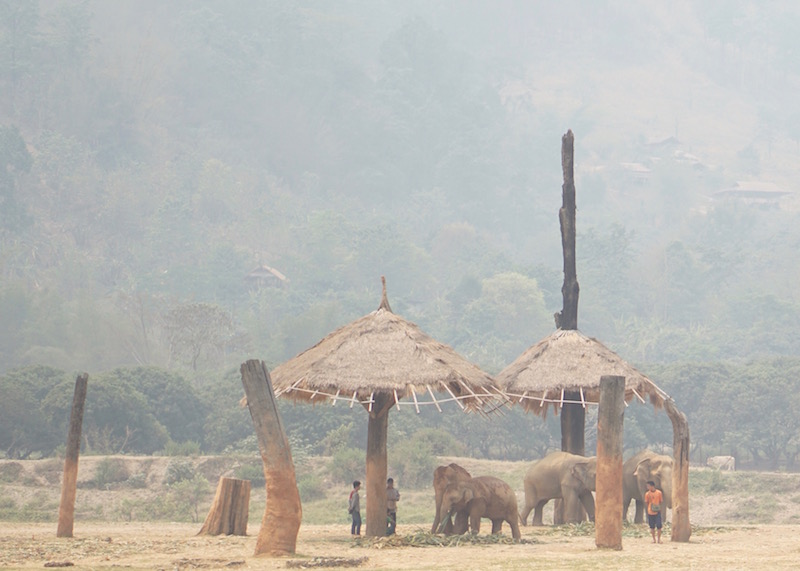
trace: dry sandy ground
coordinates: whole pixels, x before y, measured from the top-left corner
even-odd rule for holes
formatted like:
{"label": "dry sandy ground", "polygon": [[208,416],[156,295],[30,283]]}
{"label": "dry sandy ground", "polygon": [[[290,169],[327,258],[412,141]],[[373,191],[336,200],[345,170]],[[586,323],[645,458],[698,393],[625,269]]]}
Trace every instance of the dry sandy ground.
{"label": "dry sandy ground", "polygon": [[[652,544],[649,536],[623,538],[623,551],[600,551],[595,548],[593,537],[573,537],[544,528],[523,528],[523,538],[536,543],[481,545],[450,547],[355,547],[347,532],[338,526],[302,526],[295,557],[274,559],[253,556],[257,526],[248,537],[196,537],[198,526],[186,524],[97,524],[77,523],[73,539],[55,539],[55,524],[11,524],[4,522],[0,524],[0,569],[43,568],[46,562],[73,562],[75,569],[286,569],[289,561],[313,562],[315,557],[369,558],[360,568],[392,570],[427,569],[488,569],[505,570],[534,568],[582,570],[597,569],[700,569],[743,570],[764,569],[800,569],[800,526],[789,525],[730,527],[698,530],[688,544],[671,543],[667,538],[662,545]],[[398,532],[415,533],[418,527]]]}

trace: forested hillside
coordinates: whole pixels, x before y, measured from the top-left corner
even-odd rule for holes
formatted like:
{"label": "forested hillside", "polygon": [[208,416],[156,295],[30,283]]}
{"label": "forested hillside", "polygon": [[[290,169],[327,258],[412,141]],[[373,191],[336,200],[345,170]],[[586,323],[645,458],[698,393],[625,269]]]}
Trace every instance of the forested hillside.
{"label": "forested hillside", "polygon": [[[386,275],[391,308],[493,374],[554,328],[553,313],[561,308],[561,247],[557,213],[561,200],[560,135],[575,131],[578,228],[579,327],[639,366],[689,411],[695,442],[712,450],[793,467],[800,444],[788,431],[798,408],[800,203],[796,186],[800,161],[800,55],[796,43],[800,6],[747,0],[659,2],[533,2],[317,1],[0,0],[0,382],[0,448],[10,455],[52,452],[62,441],[74,370],[89,371],[97,400],[87,418],[93,450],[154,452],[173,442],[196,441],[207,451],[220,451],[250,434],[246,414],[236,408],[239,362],[256,357],[274,366],[380,304],[380,275]],[[514,411],[497,424],[460,418],[403,420],[408,438],[422,426],[440,423],[474,454],[517,459],[552,444],[553,427]],[[670,442],[668,423],[640,410],[631,415],[626,445]],[[323,421],[310,428],[306,408],[285,408],[303,438],[316,446],[326,431],[347,426],[340,412],[313,410]],[[172,394],[188,395],[177,416]],[[355,416],[352,438],[361,439],[361,417]]]}

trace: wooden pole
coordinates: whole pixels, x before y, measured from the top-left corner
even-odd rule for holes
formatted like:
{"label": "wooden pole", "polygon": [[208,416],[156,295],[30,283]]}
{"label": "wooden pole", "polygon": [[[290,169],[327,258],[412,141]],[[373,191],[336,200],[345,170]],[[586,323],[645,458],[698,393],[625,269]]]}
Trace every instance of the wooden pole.
{"label": "wooden pole", "polygon": [[579,288],[576,271],[576,192],[574,182],[574,135],[570,129],[562,138],[562,170],[563,174],[562,195],[562,206],[559,210],[559,217],[562,241],[564,281],[562,286],[563,310],[555,315],[557,328],[567,330],[578,330],[578,310]]}
{"label": "wooden pole", "polygon": [[264,363],[256,360],[249,360],[241,365],[242,380],[251,417],[254,425],[265,473],[267,500],[256,545],[255,555],[281,556],[295,553],[297,537],[302,519],[302,510],[290,448],[278,411],[268,371]]}
{"label": "wooden pole", "polygon": [[378,537],[385,536],[387,531],[387,500],[386,496],[387,462],[388,413],[394,401],[386,394],[375,394],[372,409],[369,413],[366,459],[366,529],[365,536],[370,537]]}
{"label": "wooden pole", "polygon": [[[574,136],[571,130],[563,135],[561,152],[563,177],[562,192],[562,206],[559,210],[559,215],[562,243],[564,280],[562,287],[563,310],[555,314],[556,327],[565,330],[578,330],[578,313],[579,287],[576,270],[576,191],[574,181]],[[585,456],[585,410],[579,402],[565,402],[560,409],[562,441],[562,451]],[[556,502],[555,524],[584,521],[585,515],[582,506],[577,505],[574,513],[565,514],[563,502]],[[570,401],[580,401],[580,394],[576,391],[565,392],[564,399]]]}
{"label": "wooden pole", "polygon": [[596,544],[597,548],[604,548],[622,550],[623,456],[623,433],[625,382],[625,376],[602,376],[600,382],[600,392],[597,427],[597,459],[595,516]]}
{"label": "wooden pole", "polygon": [[689,518],[689,454],[690,436],[687,418],[684,413],[678,410],[672,399],[667,399],[664,404],[666,412],[673,425],[673,450],[672,493],[672,523],[671,540],[675,542],[688,542],[691,535],[691,526]]}
{"label": "wooden pole", "polygon": [[219,481],[213,502],[206,519],[198,535],[246,535],[249,512],[249,502],[251,487],[250,480],[221,477]]}
{"label": "wooden pole", "polygon": [[83,372],[76,379],[68,433],[66,447],[62,488],[57,529],[57,537],[73,537],[74,511],[76,495],[78,468],[82,425],[85,401],[87,392],[88,374]]}

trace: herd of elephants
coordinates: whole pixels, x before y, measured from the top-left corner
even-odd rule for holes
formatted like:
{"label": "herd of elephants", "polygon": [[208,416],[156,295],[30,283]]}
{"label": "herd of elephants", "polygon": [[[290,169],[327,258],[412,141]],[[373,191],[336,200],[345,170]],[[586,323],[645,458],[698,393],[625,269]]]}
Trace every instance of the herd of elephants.
{"label": "herd of elephants", "polygon": [[[559,499],[564,502],[564,514],[576,513],[578,504],[582,504],[590,520],[594,520],[594,498],[597,458],[581,456],[559,451],[551,453],[531,466],[524,477],[525,506],[519,511],[515,492],[505,481],[492,476],[473,477],[464,468],[454,463],[436,468],[434,475],[436,510],[431,532],[448,534],[479,533],[481,518],[492,520],[492,534],[499,533],[504,521],[510,525],[513,538],[520,539],[520,524],[527,525],[528,516],[534,511],[532,525],[543,525],[543,508],[548,501]],[[631,500],[635,500],[636,510],[634,523],[643,523],[644,517],[646,482],[653,481],[662,492],[665,506],[672,508],[672,457],[658,454],[645,449],[625,461],[623,465],[623,519],[627,519],[627,513]]]}

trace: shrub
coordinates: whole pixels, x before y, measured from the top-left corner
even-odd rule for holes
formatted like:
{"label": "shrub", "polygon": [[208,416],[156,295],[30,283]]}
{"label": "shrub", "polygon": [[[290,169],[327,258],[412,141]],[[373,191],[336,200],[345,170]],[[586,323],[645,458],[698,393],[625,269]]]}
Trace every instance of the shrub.
{"label": "shrub", "polygon": [[5,483],[12,483],[17,481],[23,469],[22,464],[15,462],[11,462],[0,465],[0,482]]}
{"label": "shrub", "polygon": [[297,485],[300,497],[302,502],[307,502],[325,498],[326,494],[326,488],[320,477],[316,475],[311,474],[302,477],[297,481]]}
{"label": "shrub", "polygon": [[117,458],[104,458],[97,463],[96,469],[92,483],[93,487],[100,489],[108,489],[114,484],[126,481],[129,477],[128,471],[126,466],[124,460]]}
{"label": "shrub", "polygon": [[176,456],[195,457],[199,456],[201,451],[200,444],[194,441],[187,441],[179,443],[171,440],[169,440],[162,451],[162,455],[171,457]]}
{"label": "shrub", "polygon": [[140,472],[130,476],[126,482],[127,486],[134,489],[143,489],[147,487],[147,476],[145,472]]}
{"label": "shrub", "polygon": [[185,480],[193,479],[195,472],[191,461],[179,459],[174,459],[169,462],[166,470],[165,483],[168,485],[172,485]]}
{"label": "shrub", "polygon": [[396,447],[391,460],[391,465],[393,472],[393,478],[404,487],[413,488],[429,484],[436,465],[436,461],[429,443],[417,441],[413,438]]}
{"label": "shrub", "polygon": [[265,478],[262,465],[246,464],[237,467],[234,471],[236,478],[250,480],[252,487],[261,486],[265,486]]}
{"label": "shrub", "polygon": [[353,448],[341,448],[334,453],[329,464],[329,472],[330,476],[334,482],[347,484],[356,479],[360,479],[363,481],[362,475],[364,474],[364,463],[365,459],[363,451]]}

